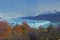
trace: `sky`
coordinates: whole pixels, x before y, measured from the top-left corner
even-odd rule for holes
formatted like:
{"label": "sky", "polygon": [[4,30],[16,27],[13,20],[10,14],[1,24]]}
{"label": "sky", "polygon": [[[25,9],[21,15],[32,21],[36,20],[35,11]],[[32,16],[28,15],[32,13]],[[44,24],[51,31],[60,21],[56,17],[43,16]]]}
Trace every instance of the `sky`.
{"label": "sky", "polygon": [[16,17],[21,16],[19,17],[28,16],[35,16],[42,13],[42,12],[47,11],[51,11],[55,10],[60,11],[60,0],[0,0],[0,16],[11,16]]}

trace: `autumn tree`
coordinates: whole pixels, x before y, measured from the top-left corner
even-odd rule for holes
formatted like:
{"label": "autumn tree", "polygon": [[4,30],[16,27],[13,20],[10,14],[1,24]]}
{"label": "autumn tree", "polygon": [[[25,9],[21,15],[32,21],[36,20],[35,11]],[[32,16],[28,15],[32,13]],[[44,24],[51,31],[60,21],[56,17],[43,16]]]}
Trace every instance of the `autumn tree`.
{"label": "autumn tree", "polygon": [[17,40],[28,40],[29,38],[28,34],[30,30],[30,28],[26,22],[22,22],[22,25],[15,25],[13,29],[13,33],[12,31],[13,38],[10,40],[14,40],[12,39]]}
{"label": "autumn tree", "polygon": [[10,25],[6,22],[0,21],[0,39],[8,38],[10,35],[12,31],[12,29]]}
{"label": "autumn tree", "polygon": [[10,36],[9,40],[22,40],[22,31],[23,31],[21,27],[21,25],[15,25],[12,31],[11,38]]}

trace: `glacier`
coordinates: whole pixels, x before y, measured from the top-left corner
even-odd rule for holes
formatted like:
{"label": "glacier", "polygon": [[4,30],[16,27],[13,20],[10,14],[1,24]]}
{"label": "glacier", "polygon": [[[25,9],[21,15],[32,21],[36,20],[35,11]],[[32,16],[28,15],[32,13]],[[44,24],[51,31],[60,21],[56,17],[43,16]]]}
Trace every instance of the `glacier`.
{"label": "glacier", "polygon": [[50,21],[46,20],[34,20],[24,19],[12,18],[3,18],[5,19],[0,19],[0,21],[3,20],[3,21],[7,21],[9,24],[10,26],[11,24],[12,28],[16,25],[19,24],[17,25],[21,25],[23,21],[26,21],[27,23],[30,27],[30,28],[34,28],[38,29],[40,26],[46,28],[50,25]]}

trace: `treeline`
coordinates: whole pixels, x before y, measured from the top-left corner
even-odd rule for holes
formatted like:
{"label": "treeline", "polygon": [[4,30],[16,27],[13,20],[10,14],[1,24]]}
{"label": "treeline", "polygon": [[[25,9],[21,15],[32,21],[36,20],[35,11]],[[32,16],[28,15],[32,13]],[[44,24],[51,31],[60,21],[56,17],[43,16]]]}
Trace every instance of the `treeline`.
{"label": "treeline", "polygon": [[43,28],[40,24],[39,29],[31,28],[30,27],[26,22],[22,22],[22,25],[16,25],[12,28],[9,24],[10,23],[0,21],[0,40],[60,40],[60,25],[59,25],[56,27],[55,27],[52,25],[51,25],[47,28]]}

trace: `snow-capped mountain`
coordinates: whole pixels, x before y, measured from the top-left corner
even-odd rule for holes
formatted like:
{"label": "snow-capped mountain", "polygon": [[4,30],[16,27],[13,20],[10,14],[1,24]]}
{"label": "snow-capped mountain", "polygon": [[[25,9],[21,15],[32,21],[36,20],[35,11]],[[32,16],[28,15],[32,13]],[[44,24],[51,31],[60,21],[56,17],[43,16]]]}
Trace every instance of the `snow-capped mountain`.
{"label": "snow-capped mountain", "polygon": [[32,17],[24,17],[21,19],[27,19],[38,20],[44,20],[55,21],[60,21],[60,12],[56,11],[50,12],[52,11],[47,11],[49,12],[44,12],[34,17],[30,16]]}

